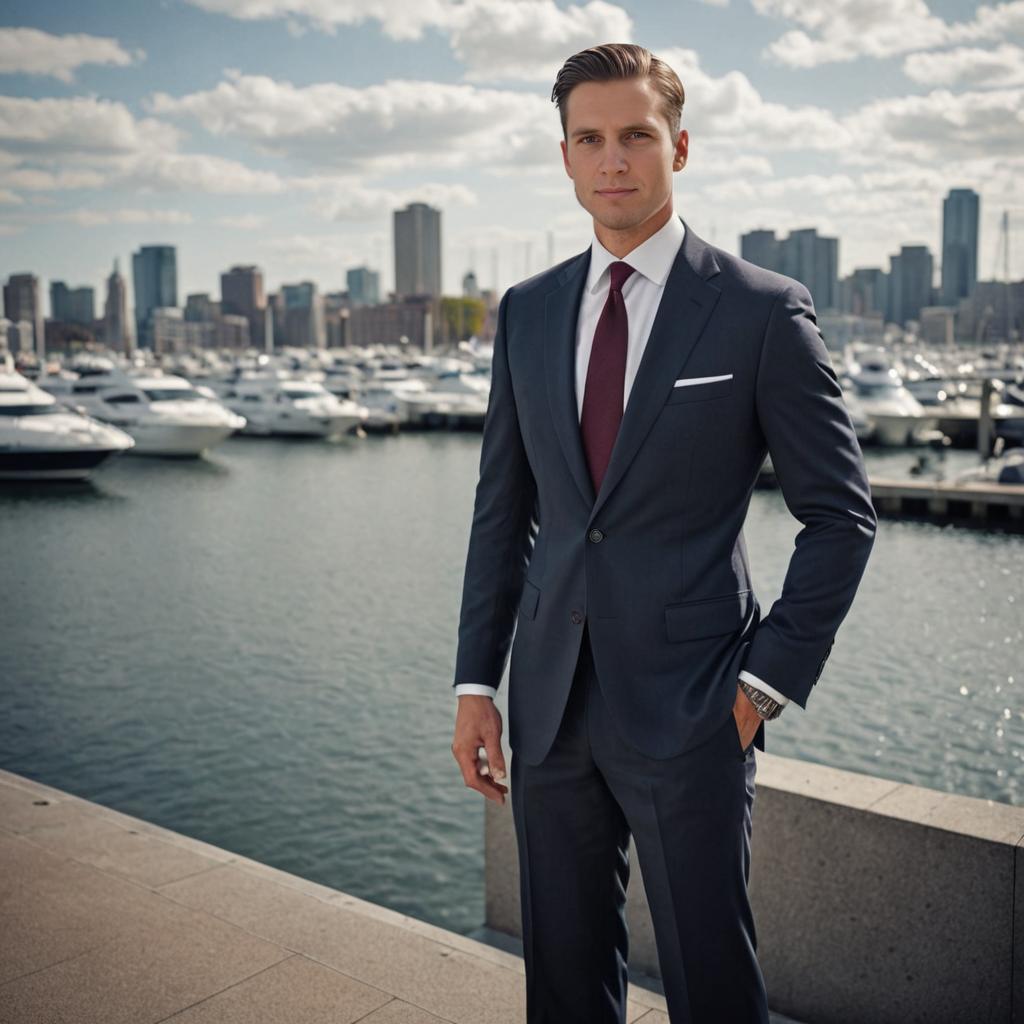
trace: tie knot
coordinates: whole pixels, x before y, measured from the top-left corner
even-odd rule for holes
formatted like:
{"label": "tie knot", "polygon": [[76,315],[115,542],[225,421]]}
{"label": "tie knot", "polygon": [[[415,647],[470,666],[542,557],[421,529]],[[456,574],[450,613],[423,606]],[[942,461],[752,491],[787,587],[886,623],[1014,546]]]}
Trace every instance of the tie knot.
{"label": "tie knot", "polygon": [[633,273],[634,268],[627,263],[622,261],[617,261],[610,264],[610,269],[611,281],[610,288],[614,291],[619,291],[627,279]]}

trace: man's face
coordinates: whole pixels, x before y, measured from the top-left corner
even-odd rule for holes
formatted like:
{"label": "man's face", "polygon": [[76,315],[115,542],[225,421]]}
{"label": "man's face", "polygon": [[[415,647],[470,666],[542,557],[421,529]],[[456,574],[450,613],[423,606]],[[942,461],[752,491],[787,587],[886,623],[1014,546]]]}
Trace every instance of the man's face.
{"label": "man's face", "polygon": [[613,232],[636,228],[671,202],[673,172],[682,169],[686,162],[688,139],[686,130],[673,137],[662,109],[664,101],[647,77],[603,82],[584,82],[574,87],[567,98],[566,139],[561,142],[564,163],[580,204],[602,225]]}

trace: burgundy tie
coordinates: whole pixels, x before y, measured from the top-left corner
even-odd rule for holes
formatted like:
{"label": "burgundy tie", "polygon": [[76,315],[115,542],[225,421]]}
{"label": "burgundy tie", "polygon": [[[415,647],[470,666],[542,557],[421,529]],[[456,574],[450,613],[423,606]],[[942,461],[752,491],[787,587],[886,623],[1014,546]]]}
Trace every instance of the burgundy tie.
{"label": "burgundy tie", "polygon": [[595,331],[587,372],[580,426],[583,444],[595,492],[599,491],[621,421],[623,410],[628,331],[627,312],[620,289],[635,268],[622,261],[610,263],[610,288]]}

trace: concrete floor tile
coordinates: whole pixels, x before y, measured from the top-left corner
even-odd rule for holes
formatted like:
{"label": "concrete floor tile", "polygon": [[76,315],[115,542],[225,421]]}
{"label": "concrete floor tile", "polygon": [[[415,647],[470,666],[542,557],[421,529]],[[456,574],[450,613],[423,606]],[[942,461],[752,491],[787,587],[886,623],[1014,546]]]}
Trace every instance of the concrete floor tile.
{"label": "concrete floor tile", "polygon": [[285,958],[289,953],[215,919],[194,914],[189,918],[154,920],[140,924],[72,958],[4,984],[0,1001],[0,1024],[152,1024]]}
{"label": "concrete floor tile", "polygon": [[62,823],[34,828],[27,836],[32,841],[56,853],[93,866],[102,871],[120,875],[145,886],[154,888],[172,881],[193,875],[222,863],[138,830],[130,830],[97,818],[74,818]]}
{"label": "concrete floor tile", "polygon": [[365,1019],[366,1015],[392,1001],[392,996],[298,955],[293,955],[217,994],[168,1018],[166,1024],[348,1024]]}

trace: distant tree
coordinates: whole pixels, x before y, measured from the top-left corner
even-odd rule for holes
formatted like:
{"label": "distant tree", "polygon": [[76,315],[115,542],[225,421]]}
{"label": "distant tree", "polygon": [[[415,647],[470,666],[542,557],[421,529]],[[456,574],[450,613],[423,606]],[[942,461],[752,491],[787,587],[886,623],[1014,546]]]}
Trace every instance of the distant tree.
{"label": "distant tree", "polygon": [[484,300],[478,298],[456,297],[442,297],[440,313],[442,336],[445,343],[465,340],[474,335],[480,335],[484,324],[486,311]]}

